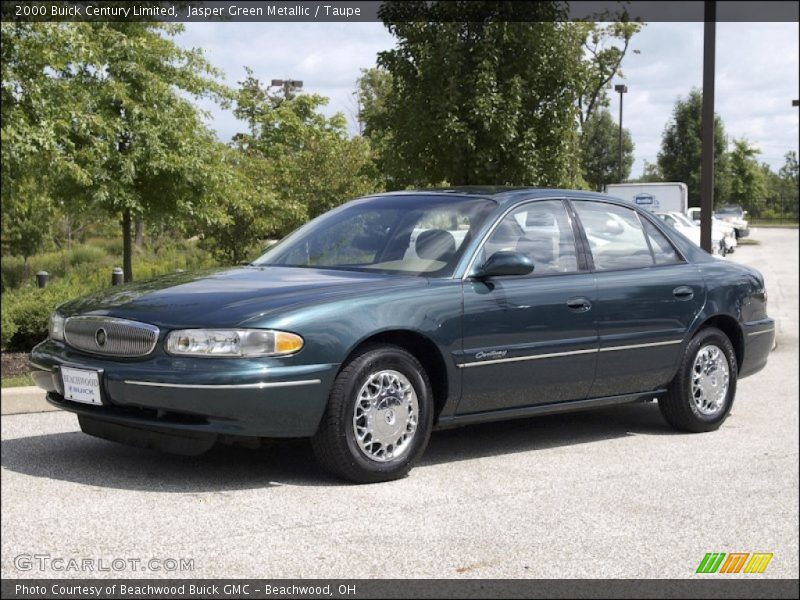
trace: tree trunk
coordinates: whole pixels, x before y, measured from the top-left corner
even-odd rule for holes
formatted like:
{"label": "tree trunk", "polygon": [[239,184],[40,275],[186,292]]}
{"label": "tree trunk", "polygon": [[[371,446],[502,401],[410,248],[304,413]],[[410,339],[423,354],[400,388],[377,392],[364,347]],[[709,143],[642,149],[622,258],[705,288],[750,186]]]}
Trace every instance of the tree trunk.
{"label": "tree trunk", "polygon": [[133,281],[132,262],[131,214],[130,209],[124,209],[122,219],[123,241],[123,264],[124,282],[128,283]]}
{"label": "tree trunk", "polygon": [[144,240],[144,223],[142,218],[138,217],[135,221],[135,244],[137,248],[142,248]]}

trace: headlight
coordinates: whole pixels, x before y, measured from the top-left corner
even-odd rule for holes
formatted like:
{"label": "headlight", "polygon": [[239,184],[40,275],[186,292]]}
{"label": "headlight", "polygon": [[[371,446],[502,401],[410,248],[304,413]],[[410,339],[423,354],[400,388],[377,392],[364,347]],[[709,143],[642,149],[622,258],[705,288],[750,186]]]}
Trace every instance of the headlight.
{"label": "headlight", "polygon": [[54,340],[60,341],[64,341],[64,328],[65,318],[56,312],[52,312],[49,323],[49,337]]}
{"label": "headlight", "polygon": [[229,357],[255,357],[289,355],[298,352],[304,345],[303,339],[295,334],[281,331],[257,329],[242,329],[230,330],[193,329],[172,331],[166,339],[166,350],[169,354],[186,356]]}

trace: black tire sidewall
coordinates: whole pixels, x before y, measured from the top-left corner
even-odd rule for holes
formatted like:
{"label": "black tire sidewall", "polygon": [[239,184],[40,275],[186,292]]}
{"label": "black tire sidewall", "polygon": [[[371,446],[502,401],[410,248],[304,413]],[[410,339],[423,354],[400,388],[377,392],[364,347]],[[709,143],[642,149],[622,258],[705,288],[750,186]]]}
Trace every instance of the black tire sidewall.
{"label": "black tire sidewall", "polygon": [[[738,364],[733,346],[727,336],[719,330],[710,328],[700,332],[692,340],[687,347],[682,368],[681,387],[679,391],[693,417],[698,421],[709,426],[719,426],[728,416],[732,408],[736,390]],[[729,373],[728,389],[722,410],[712,415],[703,415],[698,409],[693,399],[691,386],[694,363],[700,350],[707,345],[714,345],[721,349],[727,360]]]}
{"label": "black tire sidewall", "polygon": [[[433,405],[431,387],[423,368],[413,356],[398,347],[386,346],[369,351],[355,359],[355,369],[342,388],[343,396],[340,400],[340,418],[344,431],[340,432],[343,436],[351,459],[359,469],[378,475],[400,475],[407,471],[424,451],[430,436],[433,418]],[[352,424],[356,401],[361,388],[369,375],[382,370],[395,370],[406,376],[411,383],[417,396],[419,415],[416,433],[412,439],[411,446],[400,459],[382,463],[367,458],[358,446]]]}

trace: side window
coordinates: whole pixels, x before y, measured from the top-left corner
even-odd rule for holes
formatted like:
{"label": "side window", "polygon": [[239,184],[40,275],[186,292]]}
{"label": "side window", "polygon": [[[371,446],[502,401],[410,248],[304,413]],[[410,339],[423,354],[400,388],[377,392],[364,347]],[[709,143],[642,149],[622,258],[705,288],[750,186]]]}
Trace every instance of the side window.
{"label": "side window", "polygon": [[634,210],[607,203],[585,201],[574,201],[573,205],[585,230],[593,257],[596,270],[613,270],[646,267],[654,264],[650,249],[640,222]]}
{"label": "side window", "polygon": [[562,201],[557,200],[530,202],[518,208],[506,215],[486,242],[483,249],[483,259],[487,258],[498,251],[505,250],[516,251],[528,257],[534,264],[533,276],[562,273],[578,272],[575,241],[572,228]]}
{"label": "side window", "polygon": [[672,245],[664,235],[651,223],[645,218],[640,219],[644,226],[644,228],[650,242],[651,248],[657,265],[672,264],[682,263],[681,259]]}

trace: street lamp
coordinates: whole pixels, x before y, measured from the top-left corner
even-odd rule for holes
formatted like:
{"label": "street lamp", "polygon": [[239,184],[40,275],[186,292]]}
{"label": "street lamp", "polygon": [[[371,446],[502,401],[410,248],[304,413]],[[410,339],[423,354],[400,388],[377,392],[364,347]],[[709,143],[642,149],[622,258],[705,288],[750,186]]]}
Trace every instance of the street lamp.
{"label": "street lamp", "polygon": [[619,153],[619,182],[623,183],[623,94],[628,92],[627,85],[617,84],[614,88],[616,92],[618,92],[620,96],[620,105],[619,128],[619,145],[618,149]]}
{"label": "street lamp", "polygon": [[283,87],[284,95],[287,99],[292,90],[302,89],[303,85],[303,80],[293,80],[289,79],[285,80],[279,79],[272,79],[271,82],[271,87]]}
{"label": "street lamp", "polygon": [[800,106],[800,100],[795,99],[795,100],[792,101],[792,106],[796,107]]}

